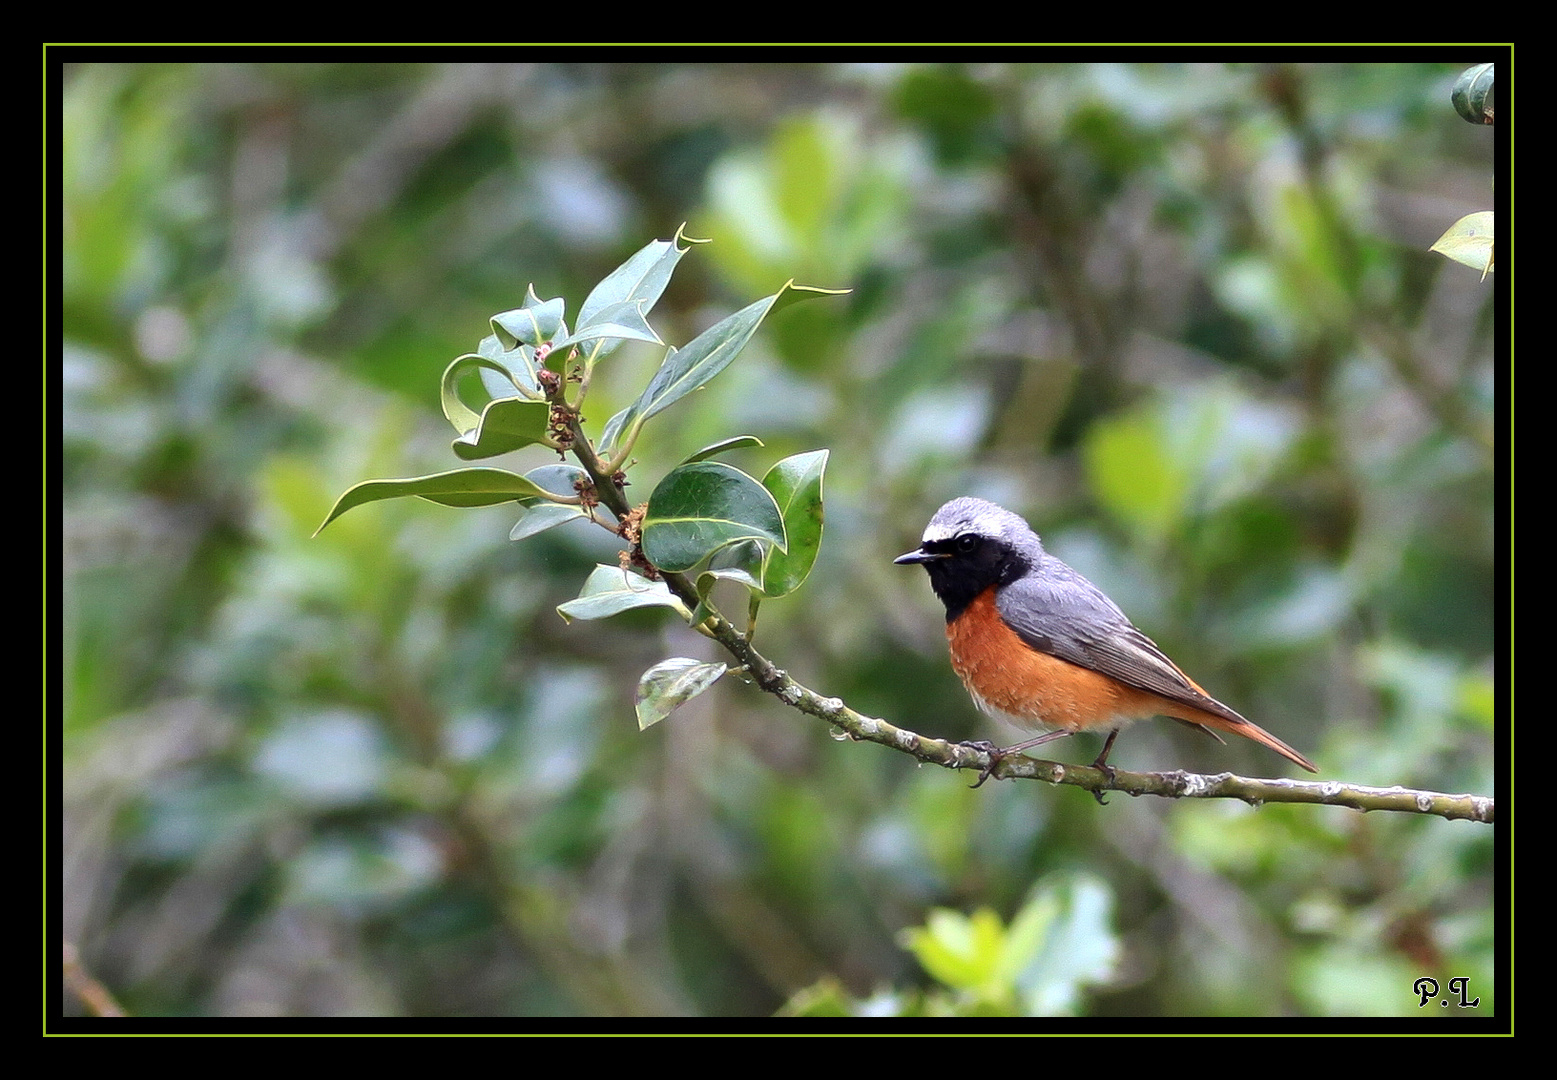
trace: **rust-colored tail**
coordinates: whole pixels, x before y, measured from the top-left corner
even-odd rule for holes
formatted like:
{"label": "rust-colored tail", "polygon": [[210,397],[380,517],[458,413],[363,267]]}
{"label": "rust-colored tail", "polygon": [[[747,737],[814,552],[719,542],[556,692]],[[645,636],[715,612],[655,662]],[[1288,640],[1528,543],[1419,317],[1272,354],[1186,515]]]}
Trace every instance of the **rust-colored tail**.
{"label": "rust-colored tail", "polygon": [[1208,712],[1196,710],[1198,714],[1194,719],[1194,723],[1245,737],[1261,744],[1285,757],[1310,772],[1317,773],[1318,769],[1311,761],[1280,739],[1247,719],[1230,720]]}

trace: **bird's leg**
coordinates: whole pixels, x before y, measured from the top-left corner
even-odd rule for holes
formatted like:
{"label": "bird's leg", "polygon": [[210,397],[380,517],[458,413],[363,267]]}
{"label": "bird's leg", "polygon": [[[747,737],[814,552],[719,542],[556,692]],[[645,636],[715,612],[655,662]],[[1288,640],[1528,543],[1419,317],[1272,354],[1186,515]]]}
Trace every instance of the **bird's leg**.
{"label": "bird's leg", "polygon": [[1106,765],[1106,759],[1116,739],[1120,729],[1116,728],[1109,733],[1099,756],[1092,762],[1092,767],[1097,768],[1105,772],[1111,783],[1116,779],[1116,773],[1112,766]]}
{"label": "bird's leg", "polygon": [[1058,729],[1026,741],[999,749],[986,740],[966,741],[960,744],[986,753],[989,757],[989,763],[981,772],[979,779],[971,786],[975,789],[983,785],[1004,758],[1050,741],[1073,734],[1070,730]]}
{"label": "bird's leg", "polygon": [[[1116,728],[1110,732],[1100,753],[1093,763],[1093,767],[1102,771],[1107,778],[1110,787],[1115,783],[1117,775],[1116,770],[1105,762],[1120,729]],[[1107,804],[1101,790],[1093,793],[1100,806]]]}

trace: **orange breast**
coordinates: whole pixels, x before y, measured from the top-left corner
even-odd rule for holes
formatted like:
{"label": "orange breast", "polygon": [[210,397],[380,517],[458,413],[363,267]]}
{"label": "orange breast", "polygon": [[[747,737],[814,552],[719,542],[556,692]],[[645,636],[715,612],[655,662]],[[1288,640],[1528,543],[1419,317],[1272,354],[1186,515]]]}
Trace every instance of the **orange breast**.
{"label": "orange breast", "polygon": [[946,628],[953,667],[981,709],[1026,728],[1062,728],[1069,731],[1116,727],[1133,720],[1162,714],[1198,721],[1207,716],[1201,711],[1123,684],[1111,677],[1036,650],[1006,625],[999,615],[992,588],[983,593]]}

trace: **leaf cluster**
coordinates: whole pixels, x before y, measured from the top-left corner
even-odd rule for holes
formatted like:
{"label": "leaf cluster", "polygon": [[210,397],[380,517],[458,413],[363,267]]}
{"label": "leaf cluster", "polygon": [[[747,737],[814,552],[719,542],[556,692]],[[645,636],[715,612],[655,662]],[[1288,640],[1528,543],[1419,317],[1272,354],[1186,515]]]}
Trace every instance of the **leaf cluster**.
{"label": "leaf cluster", "polygon": [[[509,536],[518,541],[583,517],[627,541],[620,566],[598,565],[576,598],[557,607],[563,619],[598,619],[641,607],[670,607],[698,628],[715,614],[708,597],[717,580],[735,581],[749,590],[748,641],[763,599],[783,597],[801,586],[813,567],[822,538],[826,449],[792,455],[774,464],[760,480],[714,457],[737,448],[763,445],[754,435],[734,436],[702,448],[661,478],[644,506],[630,511],[622,497],[632,453],[648,421],[706,385],[734,361],[768,316],[800,301],[845,293],[787,282],[776,292],[719,321],[679,349],[671,345],[635,401],[611,417],[595,440],[584,431],[582,411],[597,365],[629,340],[664,345],[647,318],[681,258],[700,240],[684,236],[684,224],[671,240],[651,241],[600,281],[585,298],[571,331],[564,298],[539,299],[532,283],[521,306],[490,317],[490,334],[446,367],[440,385],[444,415],[457,432],[451,448],[463,460],[490,458],[538,444],[579,462],[538,466],[523,474],[478,466],[411,478],[361,481],[340,496],[316,533],[355,506],[410,496],[453,507],[479,507],[515,502],[524,510]],[[726,665],[675,659],[649,669],[640,683],[637,707],[640,727],[648,727],[725,674]],[[664,574],[695,574],[696,603],[691,606],[661,579]],[[469,404],[470,376],[477,375],[483,401]]]}

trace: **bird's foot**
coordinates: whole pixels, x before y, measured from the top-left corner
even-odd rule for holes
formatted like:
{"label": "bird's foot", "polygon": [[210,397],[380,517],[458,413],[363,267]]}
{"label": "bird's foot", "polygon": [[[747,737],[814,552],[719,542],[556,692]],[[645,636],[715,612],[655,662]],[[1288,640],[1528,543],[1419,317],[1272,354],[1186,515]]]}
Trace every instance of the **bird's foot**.
{"label": "bird's foot", "polygon": [[982,786],[990,777],[1007,754],[988,740],[971,740],[962,742],[957,745],[982,752],[988,756],[988,763],[981,771],[978,779],[971,787],[976,789]]}
{"label": "bird's foot", "polygon": [[[1107,764],[1101,757],[1093,762],[1093,767],[1102,771],[1107,779],[1107,787],[1112,788],[1117,780],[1117,772],[1113,766]],[[1104,788],[1093,792],[1093,794],[1099,805],[1108,805],[1107,801],[1104,795]]]}

